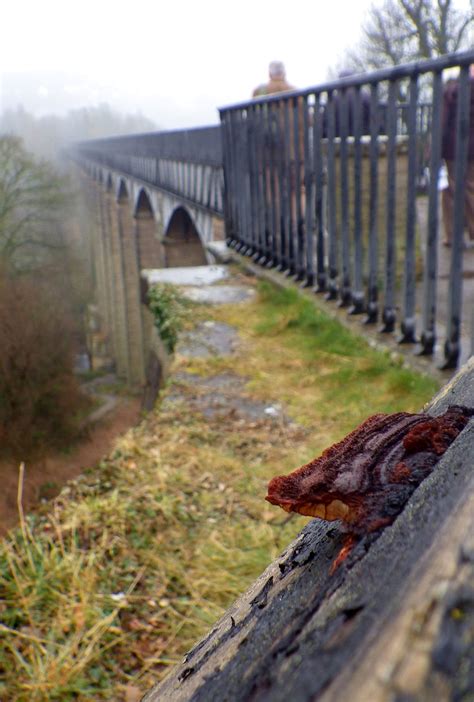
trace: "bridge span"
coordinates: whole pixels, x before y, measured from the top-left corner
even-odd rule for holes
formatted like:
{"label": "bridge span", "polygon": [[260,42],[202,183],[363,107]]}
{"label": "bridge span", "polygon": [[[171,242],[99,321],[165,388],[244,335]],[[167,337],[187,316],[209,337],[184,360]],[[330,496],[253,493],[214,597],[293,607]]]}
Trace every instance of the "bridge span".
{"label": "bridge span", "polygon": [[[118,373],[133,383],[144,384],[146,376],[149,320],[140,299],[140,271],[144,269],[206,264],[213,261],[207,245],[224,239],[232,250],[262,266],[276,269],[361,320],[360,331],[376,327],[382,338],[391,337],[449,370],[465,360],[473,351],[474,253],[466,239],[464,208],[470,120],[474,119],[474,79],[468,76],[474,50],[333,81],[303,90],[268,96],[221,109],[219,126],[97,140],[77,144],[71,153],[81,168],[83,183],[98,224],[93,244],[99,307],[111,340]],[[443,230],[439,176],[442,163],[443,89],[451,70],[458,69],[456,110],[448,126],[455,135],[455,155],[450,167],[455,175],[452,247],[442,247]]]}
{"label": "bridge span", "polygon": [[80,167],[80,181],[87,200],[87,206],[94,215],[94,229],[91,240],[101,331],[99,338],[105,339],[115,362],[118,376],[135,386],[144,386],[147,381],[148,367],[156,367],[155,352],[150,346],[153,326],[151,318],[143,302],[144,281],[140,276],[141,270],[206,265],[214,260],[206,247],[208,243],[224,240],[222,151],[219,126],[197,130],[140,135],[99,140],[82,144],[75,150],[74,157]]}

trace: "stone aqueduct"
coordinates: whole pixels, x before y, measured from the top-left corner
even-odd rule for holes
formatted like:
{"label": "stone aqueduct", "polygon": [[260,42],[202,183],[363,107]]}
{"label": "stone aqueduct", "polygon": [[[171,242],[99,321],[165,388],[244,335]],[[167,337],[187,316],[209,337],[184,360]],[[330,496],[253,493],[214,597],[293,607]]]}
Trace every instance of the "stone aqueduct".
{"label": "stone aqueduct", "polygon": [[155,345],[160,342],[154,336],[151,315],[143,301],[144,280],[139,276],[143,269],[201,265],[212,262],[212,256],[206,249],[207,242],[223,239],[223,220],[212,213],[123,173],[89,164],[79,174],[87,208],[92,214],[92,234],[90,242],[99,314],[95,321],[98,337],[115,361],[117,375],[132,386],[143,387],[149,379],[147,369],[156,367],[156,354],[161,354]]}
{"label": "stone aqueduct", "polygon": [[[360,319],[359,331],[368,335],[370,329],[407,348],[412,357],[426,356],[444,369],[454,369],[474,352],[472,261],[464,243],[466,218],[464,208],[470,115],[474,110],[474,84],[470,74],[474,50],[342,79],[298,91],[268,96],[220,109],[220,125],[101,139],[75,145],[71,152],[97,225],[90,239],[100,317],[119,376],[132,385],[145,386],[154,349],[153,328],[143,293],[142,270],[212,263],[207,246],[211,241],[222,240],[242,257],[281,272]],[[442,248],[439,177],[443,156],[443,92],[444,70],[459,69],[459,97],[452,123],[455,140],[452,234],[452,246]]]}

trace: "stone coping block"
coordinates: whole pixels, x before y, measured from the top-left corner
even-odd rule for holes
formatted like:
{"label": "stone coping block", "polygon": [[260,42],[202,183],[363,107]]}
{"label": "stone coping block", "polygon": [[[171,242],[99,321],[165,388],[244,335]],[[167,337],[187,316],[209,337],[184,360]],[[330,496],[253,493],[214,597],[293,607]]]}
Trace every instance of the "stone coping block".
{"label": "stone coping block", "polygon": [[161,283],[167,283],[184,286],[197,286],[210,285],[225,279],[229,278],[229,269],[224,265],[202,265],[204,266],[181,267],[154,269],[144,269],[140,272],[142,277],[150,285]]}
{"label": "stone coping block", "polygon": [[[234,604],[163,682],[146,694],[142,702],[164,700],[202,702],[212,701],[322,702],[380,702],[470,699],[474,694],[474,424],[472,420],[441,458],[435,470],[417,488],[396,520],[373,542],[361,540],[357,560],[348,566],[343,563],[331,576],[330,567],[341,546],[343,537],[336,523],[311,520],[299,535]],[[431,416],[442,414],[452,403],[474,407],[474,357],[470,360],[424,409]]]}

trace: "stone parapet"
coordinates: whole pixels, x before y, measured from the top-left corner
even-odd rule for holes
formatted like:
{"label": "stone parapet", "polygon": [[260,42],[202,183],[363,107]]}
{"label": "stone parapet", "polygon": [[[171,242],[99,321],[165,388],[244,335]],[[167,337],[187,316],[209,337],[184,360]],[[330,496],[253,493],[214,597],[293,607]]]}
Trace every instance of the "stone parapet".
{"label": "stone parapet", "polygon": [[[343,564],[331,575],[331,565],[342,544],[343,535],[336,524],[313,519],[283,554],[274,562],[160,685],[144,696],[144,702],[163,700],[203,702],[208,700],[292,702],[315,700],[334,702],[341,700],[383,702],[394,700],[432,700],[465,699],[474,693],[472,654],[474,618],[474,472],[474,424],[472,420],[439,461],[438,466],[413,494],[402,513],[372,544],[361,542],[358,558],[348,566]],[[425,409],[435,417],[455,403],[474,408],[474,359],[470,360]]]}

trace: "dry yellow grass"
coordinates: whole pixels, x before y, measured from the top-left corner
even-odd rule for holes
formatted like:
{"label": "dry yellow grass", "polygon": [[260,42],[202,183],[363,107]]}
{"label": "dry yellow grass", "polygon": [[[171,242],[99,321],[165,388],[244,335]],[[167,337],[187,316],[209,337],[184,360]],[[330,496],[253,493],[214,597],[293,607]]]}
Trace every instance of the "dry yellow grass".
{"label": "dry yellow grass", "polygon": [[304,463],[375,411],[419,408],[433,393],[435,384],[393,364],[314,311],[295,295],[263,287],[258,301],[205,311],[208,316],[235,325],[243,343],[235,356],[204,359],[176,358],[175,369],[205,377],[226,371],[246,379],[243,393],[250,399],[281,404],[292,421],[246,420],[231,411],[204,418],[190,403],[202,390],[182,380],[170,384],[162,397],[179,397],[167,402],[117,441],[114,451],[98,467],[67,487],[43,515],[31,515],[0,545],[0,675],[2,700],[124,700],[147,688],[167,672],[306,523],[305,517],[289,519],[264,501],[268,479]]}

